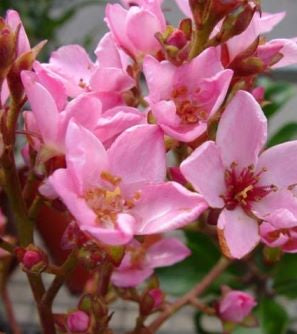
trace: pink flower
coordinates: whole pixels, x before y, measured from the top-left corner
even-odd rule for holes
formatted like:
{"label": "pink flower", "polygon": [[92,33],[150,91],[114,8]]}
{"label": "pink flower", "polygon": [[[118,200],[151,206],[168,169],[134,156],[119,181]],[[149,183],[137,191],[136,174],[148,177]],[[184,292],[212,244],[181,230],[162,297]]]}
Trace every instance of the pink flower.
{"label": "pink flower", "polygon": [[164,143],[162,133],[158,126],[148,125],[141,125],[133,127],[123,132],[113,143],[107,151],[93,133],[71,121],[66,134],[66,156],[67,168],[56,170],[53,175],[49,177],[49,182],[77,221],[81,230],[96,239],[108,244],[126,244],[136,235],[154,234],[176,229],[193,221],[207,206],[201,196],[191,192],[174,182],[164,182],[166,170]]}
{"label": "pink flower", "polygon": [[257,304],[254,298],[250,294],[240,291],[233,290],[227,293],[219,303],[219,310],[218,310],[220,318],[224,321],[228,321],[236,323],[241,323],[251,312],[251,311]]}
{"label": "pink flower", "polygon": [[274,248],[280,247],[284,252],[293,253],[297,253],[297,210],[293,212],[287,209],[280,209],[276,210],[266,217],[264,222],[260,226],[260,231],[261,241],[265,243],[268,246]]}
{"label": "pink flower", "polygon": [[210,206],[214,208],[222,208],[218,221],[218,233],[223,253],[232,258],[241,258],[250,252],[260,241],[258,221],[277,209],[296,207],[296,199],[288,188],[297,183],[297,178],[295,157],[297,153],[297,141],[288,142],[271,148],[260,154],[267,138],[267,121],[260,107],[253,97],[247,92],[239,91],[227,107],[221,118],[217,132],[216,142],[207,141],[195,150],[181,165],[181,170],[185,177],[204,197]]}
{"label": "pink flower", "polygon": [[[126,253],[119,267],[115,269],[112,275],[112,283],[119,287],[133,287],[138,285],[154,273],[154,268],[170,266],[183,260],[190,255],[190,250],[178,240],[173,238],[168,239],[162,239],[152,244],[147,245],[141,244],[135,240],[128,245]],[[151,296],[156,300],[156,304],[160,304],[159,300],[163,297],[157,289]]]}
{"label": "pink flower", "polygon": [[147,56],[144,61],[143,67],[149,90],[148,100],[154,116],[159,124],[166,134],[181,141],[186,142],[192,141],[201,135],[206,130],[208,118],[216,112],[225,98],[233,73],[231,70],[224,70],[220,60],[220,52],[215,48],[209,48],[190,62],[177,67],[169,62],[165,61],[160,62],[151,56]]}
{"label": "pink flower", "polygon": [[[38,66],[64,85],[67,95],[71,97],[75,97],[82,93],[89,92],[97,93],[98,97],[102,100],[104,106],[111,107],[123,102],[120,93],[128,90],[135,86],[135,80],[128,74],[126,70],[130,62],[129,57],[115,45],[110,33],[104,36],[99,43],[95,51],[97,59],[94,64],[84,49],[78,45],[70,45],[64,46],[52,53],[49,64],[42,64]],[[39,75],[39,71],[36,73]]]}
{"label": "pink flower", "polygon": [[77,122],[85,127],[90,129],[104,142],[108,144],[118,135],[127,128],[134,125],[144,123],[146,118],[145,114],[133,108],[124,106],[114,108],[102,113],[102,105],[96,94],[92,93],[83,93],[67,104],[65,92],[63,85],[48,73],[42,69],[38,68],[38,75],[29,71],[22,71],[22,78],[26,93],[33,112],[25,112],[25,118],[26,130],[33,134],[31,137],[32,144],[35,149],[40,152],[40,162],[57,155],[64,155],[65,151],[65,143],[66,129],[71,118],[74,118]]}
{"label": "pink flower", "polygon": [[160,49],[160,45],[155,37],[156,32],[163,32],[166,28],[166,21],[161,9],[161,1],[139,0],[135,3],[140,6],[132,6],[128,9],[123,8],[120,4],[108,4],[106,8],[106,17],[105,19],[110,30],[117,44],[131,56],[135,58],[142,57],[146,54],[154,54]]}

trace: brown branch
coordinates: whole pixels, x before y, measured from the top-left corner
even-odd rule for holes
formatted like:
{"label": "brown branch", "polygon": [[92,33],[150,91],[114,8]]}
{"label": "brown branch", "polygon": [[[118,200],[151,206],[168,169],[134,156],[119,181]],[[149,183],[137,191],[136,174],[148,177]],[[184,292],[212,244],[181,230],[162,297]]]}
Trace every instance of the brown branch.
{"label": "brown branch", "polygon": [[4,287],[2,291],[2,298],[6,313],[9,325],[10,325],[11,329],[13,334],[21,334],[21,330],[16,320],[15,315],[10,298],[8,292],[7,287]]}
{"label": "brown branch", "polygon": [[195,298],[202,294],[223,272],[229,265],[230,261],[223,256],[212,269],[196,286],[183,296],[175,301],[175,302],[171,304],[158,316],[148,327],[151,332],[154,333],[160,328],[165,321],[180,309],[184,306],[190,303]]}

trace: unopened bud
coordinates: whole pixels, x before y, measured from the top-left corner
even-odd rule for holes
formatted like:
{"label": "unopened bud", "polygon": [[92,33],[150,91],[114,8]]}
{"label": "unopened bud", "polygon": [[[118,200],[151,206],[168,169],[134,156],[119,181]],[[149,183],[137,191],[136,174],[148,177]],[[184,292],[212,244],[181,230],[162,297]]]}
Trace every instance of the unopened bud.
{"label": "unopened bud", "polygon": [[17,248],[16,251],[16,255],[18,259],[21,263],[23,267],[23,270],[33,272],[41,272],[47,267],[48,263],[47,257],[45,253],[41,250],[33,245],[30,245],[26,248]]}
{"label": "unopened bud", "polygon": [[164,300],[164,294],[161,289],[156,288],[149,291],[148,294],[153,298],[154,302],[153,310],[154,309],[158,309],[162,304]]}
{"label": "unopened bud", "polygon": [[84,333],[88,330],[90,323],[90,319],[89,315],[85,312],[80,310],[78,310],[69,314],[67,318],[67,329],[72,333]]}
{"label": "unopened bud", "polygon": [[2,28],[0,31],[0,77],[3,81],[10,67],[13,63],[15,59],[16,55],[16,34],[12,31],[10,27],[2,24]]}

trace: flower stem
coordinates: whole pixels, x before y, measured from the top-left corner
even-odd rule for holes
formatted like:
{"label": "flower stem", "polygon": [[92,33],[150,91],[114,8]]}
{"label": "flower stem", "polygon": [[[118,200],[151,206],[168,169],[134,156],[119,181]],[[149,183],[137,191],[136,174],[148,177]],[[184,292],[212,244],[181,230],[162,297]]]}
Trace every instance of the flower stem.
{"label": "flower stem", "polygon": [[21,330],[18,324],[17,323],[12,305],[7,288],[6,286],[5,286],[2,291],[2,296],[3,304],[4,304],[7,316],[8,322],[11,328],[13,334],[21,334]]}
{"label": "flower stem", "polygon": [[170,305],[152,322],[148,328],[154,334],[162,325],[165,321],[180,309],[184,306],[190,303],[196,297],[200,295],[220,276],[229,265],[230,261],[223,256],[212,269],[196,286],[183,296]]}

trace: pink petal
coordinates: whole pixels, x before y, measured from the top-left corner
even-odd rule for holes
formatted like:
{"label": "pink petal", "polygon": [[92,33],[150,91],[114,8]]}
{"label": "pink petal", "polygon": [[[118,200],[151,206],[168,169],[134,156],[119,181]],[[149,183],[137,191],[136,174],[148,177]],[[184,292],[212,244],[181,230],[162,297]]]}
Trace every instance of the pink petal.
{"label": "pink petal", "polygon": [[96,226],[80,225],[80,229],[94,238],[106,244],[113,245],[122,245],[126,244],[132,240],[133,236],[133,232],[135,225],[135,219],[131,215],[123,213],[117,214],[117,221],[115,227],[101,227],[99,221]]}
{"label": "pink petal", "polygon": [[19,15],[17,11],[13,10],[8,10],[6,13],[6,17],[5,19],[8,25],[9,25],[15,32],[18,27],[20,24],[20,29],[18,37],[17,52],[17,56],[19,56],[25,53],[31,49],[29,41],[22,22]]}
{"label": "pink petal", "polygon": [[99,67],[94,73],[91,78],[90,82],[90,86],[93,91],[100,92],[109,92],[117,91],[122,92],[131,89],[136,84],[134,79],[120,68],[115,68],[107,67],[109,68]]}
{"label": "pink petal", "polygon": [[157,125],[137,125],[125,131],[117,138],[108,151],[110,162],[111,173],[122,178],[122,184],[126,185],[136,183],[160,182],[164,180],[166,172],[165,151],[164,141],[162,132]]}
{"label": "pink petal", "polygon": [[113,139],[120,134],[125,130],[133,126],[146,123],[146,113],[142,112],[135,108],[124,106],[116,107],[105,112],[103,116],[99,119],[98,119],[96,127],[94,130],[94,134],[106,145],[106,142]]}
{"label": "pink petal", "polygon": [[74,182],[73,178],[69,172],[65,169],[57,169],[49,178],[49,182],[52,186],[58,195],[75,218],[80,226],[81,227],[85,225],[90,226],[96,226],[97,217],[94,211],[90,209],[85,200],[77,191]]}
{"label": "pink petal", "polygon": [[102,172],[108,170],[108,158],[104,147],[101,142],[97,139],[93,133],[79,125],[73,121],[70,121],[66,135],[66,156],[67,168],[72,177],[78,193],[82,196],[85,190],[96,187],[96,185],[100,184],[100,176]]}
{"label": "pink petal", "polygon": [[[285,229],[290,228],[297,227],[297,216],[293,214],[289,209],[283,208],[284,209],[279,209],[274,211],[265,218],[265,221],[269,222],[275,229]],[[296,201],[296,213],[297,211],[297,199]]]}
{"label": "pink petal", "polygon": [[25,91],[29,101],[37,123],[43,139],[47,144],[51,144],[55,146],[62,143],[57,143],[57,139],[58,125],[59,113],[55,101],[48,91],[40,84],[38,83],[36,75],[32,72],[28,71],[23,71],[21,74],[23,84],[25,88]]}
{"label": "pink petal", "polygon": [[255,165],[259,153],[266,141],[267,133],[267,121],[261,108],[252,95],[243,91],[239,91],[229,104],[224,112],[219,124],[218,128],[216,141],[221,151],[221,156],[225,167],[229,168],[231,164],[235,162],[237,165],[239,170],[251,165]]}
{"label": "pink petal", "polygon": [[242,209],[238,207],[234,210],[229,210],[223,209],[219,217],[218,224],[218,233],[219,237],[220,245],[224,254],[231,258],[240,259],[248,254],[256,247],[260,240],[258,224],[257,221],[249,217]]}
{"label": "pink petal", "polygon": [[261,173],[260,181],[262,185],[269,185],[273,184],[280,188],[287,187],[291,185],[297,184],[296,162],[297,150],[297,141],[291,141],[272,147],[265,151],[261,155],[257,166],[257,170],[260,171],[264,168],[268,171]]}
{"label": "pink petal", "polygon": [[205,123],[196,123],[198,124],[192,125],[182,124],[177,127],[174,128],[166,125],[167,124],[160,124],[160,126],[167,135],[178,140],[182,142],[190,142],[194,140],[204,133],[205,132],[207,128],[207,124]]}
{"label": "pink petal", "polygon": [[140,284],[153,274],[153,269],[148,267],[142,267],[144,268],[135,269],[115,270],[112,275],[111,280],[114,285],[123,288],[134,287]]}
{"label": "pink petal", "polygon": [[122,68],[122,64],[118,48],[117,48],[113,39],[111,33],[106,33],[100,41],[95,51],[96,56],[100,66],[105,67],[109,67]]}
{"label": "pink petal", "polygon": [[143,63],[143,71],[146,78],[147,83],[149,91],[149,100],[155,103],[161,100],[165,100],[170,99],[173,88],[173,82],[175,74],[176,68],[174,65],[167,61],[160,62],[152,56],[145,56]]}
{"label": "pink petal", "polygon": [[76,123],[92,131],[95,127],[102,114],[102,106],[100,100],[94,94],[86,93],[80,95],[76,98],[69,102],[64,112],[60,113],[63,118],[63,125],[65,133],[69,122],[72,117]]}
{"label": "pink petal", "polygon": [[191,254],[191,252],[188,247],[186,247],[183,243],[178,240],[174,238],[168,239],[163,239],[157,242],[150,247],[147,252],[147,260],[150,265],[154,268],[168,266],[172,265],[183,260]]}
{"label": "pink petal", "polygon": [[38,79],[39,83],[46,88],[54,99],[56,103],[57,107],[59,111],[63,110],[65,106],[67,101],[67,97],[66,90],[62,82],[59,80],[43,67],[40,63],[36,62],[35,62],[33,67]]}
{"label": "pink petal", "polygon": [[192,14],[191,9],[189,3],[189,1],[187,0],[175,0],[178,6],[185,16],[190,17],[192,17]]}
{"label": "pink petal", "polygon": [[260,201],[252,203],[252,207],[254,214],[258,217],[262,219],[266,219],[268,215],[270,215],[273,211],[281,209],[286,209],[290,210],[293,214],[297,216],[297,199],[291,191],[284,189],[279,191],[273,192],[261,199]]}
{"label": "pink petal", "polygon": [[128,50],[132,55],[136,54],[135,48],[129,39],[127,35],[126,24],[128,11],[118,4],[107,4],[106,9],[106,15],[105,20],[110,30],[118,45],[126,50]]}
{"label": "pink petal", "polygon": [[286,12],[272,13],[267,13],[263,12],[261,17],[260,20],[260,33],[262,34],[267,33],[274,29],[274,27],[280,23],[284,18],[286,16]]}
{"label": "pink petal", "polygon": [[277,232],[277,228],[276,230],[270,223],[264,221],[260,226],[259,228],[259,232],[261,237],[261,241],[268,246],[272,248],[282,247],[282,246],[288,242],[289,238],[289,236],[280,232],[278,236],[272,238],[269,234]]}
{"label": "pink petal", "polygon": [[219,72],[225,70],[221,62],[221,53],[219,49],[214,47],[209,47],[196,57],[189,62],[177,68],[177,77],[175,82],[176,86],[185,86],[192,88],[193,91],[197,90],[197,83],[198,83],[207,78],[211,78]]}
{"label": "pink petal", "polygon": [[150,53],[156,51],[162,48],[154,35],[158,32],[163,32],[163,27],[157,16],[151,12],[135,6],[133,6],[128,10],[126,29],[127,36],[137,50],[142,53]]}
{"label": "pink petal", "polygon": [[200,195],[189,191],[185,188],[177,183],[173,182],[168,182],[159,184],[146,186],[140,191],[140,199],[136,202],[135,207],[131,210],[138,219],[135,233],[141,235],[160,233],[174,230],[182,227],[192,222],[207,208],[207,204]]}
{"label": "pink petal", "polygon": [[272,67],[273,69],[296,64],[297,62],[297,41],[296,41],[292,39],[277,39],[269,42],[264,45],[282,44],[282,48],[281,48],[280,52],[283,56],[283,58],[274,65]]}
{"label": "pink petal", "polygon": [[60,48],[56,51],[53,52],[50,59],[50,63],[47,67],[52,71],[59,75],[65,86],[67,91],[68,95],[74,97],[79,94],[85,90],[82,85],[88,86],[90,77],[93,71],[94,66],[87,53],[81,46],[77,45],[68,45]]}
{"label": "pink petal", "polygon": [[192,184],[195,189],[201,193],[211,207],[216,207],[220,208],[224,206],[224,202],[221,197],[225,192],[226,189],[224,177],[224,168],[221,159],[219,149],[214,142],[208,141],[195,150],[187,159],[183,161],[180,167],[181,171],[187,180]]}

